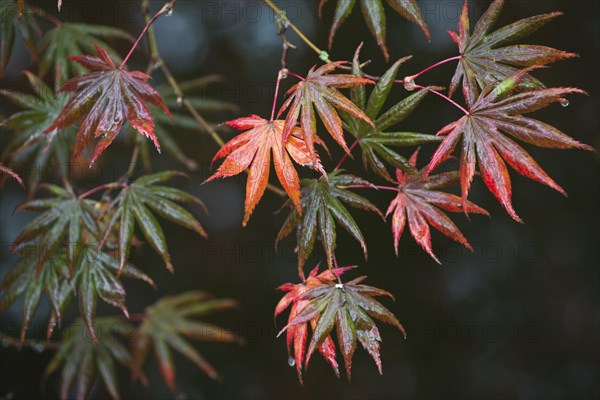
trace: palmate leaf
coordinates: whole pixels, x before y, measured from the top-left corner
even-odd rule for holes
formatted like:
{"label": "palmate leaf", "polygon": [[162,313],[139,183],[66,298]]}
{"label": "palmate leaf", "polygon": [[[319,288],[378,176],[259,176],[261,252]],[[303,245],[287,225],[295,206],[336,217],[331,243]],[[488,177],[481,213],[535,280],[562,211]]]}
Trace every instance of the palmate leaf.
{"label": "palmate leaf", "polygon": [[172,171],[168,171],[139,177],[136,181],[124,188],[108,207],[112,213],[102,243],[104,243],[115,228],[118,239],[119,269],[124,267],[129,256],[129,252],[134,236],[134,227],[136,222],[149,244],[162,258],[167,268],[173,271],[167,246],[166,237],[154,214],[189,229],[193,230],[203,237],[207,236],[205,231],[193,215],[177,203],[196,204],[204,208],[203,203],[197,198],[182,190],[166,186],[159,185],[173,178],[184,174]]}
{"label": "palmate leaf", "polygon": [[319,161],[315,149],[315,143],[319,142],[316,130],[316,122],[315,108],[327,130],[342,148],[349,153],[344,137],[341,119],[336,109],[350,114],[364,121],[373,126],[373,122],[353,103],[337,90],[341,88],[349,88],[374,83],[372,80],[348,74],[341,74],[329,75],[336,69],[346,63],[342,61],[327,63],[315,70],[316,66],[310,69],[306,78],[289,89],[288,93],[290,96],[279,111],[279,116],[289,108],[283,130],[284,142],[291,135],[300,118],[301,134],[308,148],[309,155],[315,164]]}
{"label": "palmate leaf", "polygon": [[[380,348],[381,336],[373,319],[379,320],[398,328],[406,338],[404,329],[396,317],[373,297],[380,296],[387,296],[393,299],[392,295],[388,292],[374,287],[361,284],[367,277],[363,276],[346,283],[338,283],[337,279],[330,276],[324,279],[314,278],[318,281],[300,295],[285,300],[278,307],[280,312],[290,304],[296,304],[302,302],[302,306],[294,316],[290,316],[288,323],[279,334],[293,327],[302,327],[312,320],[317,322],[312,328],[312,336],[305,357],[305,369],[314,351],[330,340],[330,335],[335,327],[338,345],[343,357],[348,380],[351,376],[352,360],[358,341],[375,361],[380,373],[382,373],[382,367],[380,357]],[[346,267],[334,270],[335,274],[339,276],[350,268]]]}
{"label": "palmate leaf", "polygon": [[10,0],[0,2],[0,78],[3,76],[11,57],[17,33],[18,33],[23,43],[32,54],[36,54],[36,34],[40,31],[37,22],[33,13],[26,10],[23,12],[14,1]]}
{"label": "palmate leaf", "polygon": [[271,152],[273,157],[273,162],[278,179],[298,211],[301,212],[300,195],[300,180],[291,159],[302,166],[309,166],[325,173],[319,161],[313,163],[305,142],[301,138],[301,132],[299,128],[294,128],[284,144],[284,137],[283,132],[285,121],[281,120],[269,121],[255,115],[226,122],[229,126],[246,131],[233,139],[223,146],[213,158],[213,162],[221,158],[226,158],[215,174],[208,178],[206,182],[219,178],[231,177],[249,169],[246,191],[245,210],[243,225],[247,224],[250,216],[263,195],[268,183],[271,161]]}
{"label": "palmate leaf", "polygon": [[[361,11],[368,27],[387,60],[389,59],[388,49],[386,43],[386,17],[382,0],[359,0]],[[422,16],[416,0],[387,0],[388,5],[398,13],[408,20],[412,22],[422,30],[429,41],[430,37],[428,28]],[[329,47],[332,47],[334,37],[337,31],[351,13],[357,1],[357,0],[337,0],[334,16],[329,37]],[[319,15],[321,16],[323,7],[329,0],[321,0],[319,6]]]}
{"label": "palmate leaf", "polygon": [[[413,176],[397,170],[396,174],[399,191],[396,197],[390,204],[386,213],[386,217],[392,214],[392,230],[396,255],[398,255],[398,244],[407,222],[412,236],[423,249],[437,262],[441,264],[433,252],[431,244],[430,225],[445,235],[466,247],[472,251],[472,247],[464,236],[448,216],[442,211],[472,213],[488,215],[488,212],[470,201],[466,201],[455,195],[437,190],[458,183],[459,179],[459,174],[455,172],[442,173],[428,176],[424,181],[421,175]],[[410,163],[415,167],[418,153],[418,149],[410,159]],[[427,167],[421,171],[424,176]]]}
{"label": "palmate leaf", "polygon": [[[155,133],[164,153],[183,164],[190,170],[196,170],[198,166],[195,160],[187,156],[173,135],[173,133],[181,131],[205,135],[206,131],[193,117],[183,112],[176,112],[183,109],[180,101],[170,85],[165,84],[157,87],[157,90],[167,105],[173,112],[173,119],[162,113],[154,106],[150,107],[155,123]],[[217,75],[210,75],[178,84],[186,99],[197,112],[204,116],[227,111],[237,111],[238,107],[234,104],[209,98],[210,90],[206,87],[223,79]],[[150,158],[151,146],[148,141],[141,141],[141,149],[140,153],[146,167],[150,169]],[[136,134],[132,126],[127,126],[132,135]],[[215,129],[219,128],[210,124]]]}
{"label": "palmate leaf", "polygon": [[25,245],[19,252],[22,258],[20,262],[10,270],[0,283],[2,294],[0,301],[0,313],[4,312],[18,300],[23,295],[21,341],[25,339],[28,326],[38,308],[43,293],[50,303],[54,314],[59,318],[66,299],[64,289],[68,284],[69,272],[65,252],[56,252],[53,257],[44,262],[43,267],[39,270],[37,254],[39,248],[35,245]]}
{"label": "palmate leaf", "polygon": [[[274,319],[286,309],[291,306],[290,312],[288,320],[293,320],[299,312],[309,303],[298,298],[306,292],[306,291],[325,282],[333,282],[347,270],[354,267],[334,268],[335,275],[328,269],[318,274],[319,264],[310,273],[307,279],[301,283],[297,284],[288,283],[281,286],[277,289],[287,292],[285,296],[279,301],[275,309],[274,315]],[[286,332],[288,355],[292,361],[293,359],[300,382],[303,383],[302,371],[305,364],[308,365],[308,359],[305,359],[306,355],[306,344],[309,331],[309,321],[289,327]],[[336,375],[339,377],[339,371],[336,356],[335,346],[333,340],[328,336],[319,347],[320,353],[332,367]],[[314,318],[310,323],[313,329],[316,325],[318,319]],[[294,354],[292,358],[292,346]]]}
{"label": "palmate leaf", "polygon": [[[532,33],[562,14],[558,12],[530,17],[518,21],[490,33],[490,30],[499,16],[504,4],[504,0],[495,0],[477,23],[471,34],[468,10],[468,4],[466,0],[460,18],[457,32],[449,32],[452,39],[458,45],[461,57],[450,86],[450,96],[457,89],[461,81],[464,95],[468,105],[473,105],[478,97],[479,90],[509,77],[521,67],[528,67],[536,65],[545,65],[563,59],[575,57],[575,53],[570,53],[539,45],[507,45]],[[520,84],[523,88],[534,89],[541,89],[545,86],[538,80],[527,74],[523,78]]]}
{"label": "palmate leaf", "polygon": [[[440,142],[439,136],[403,131],[385,132],[391,127],[401,122],[412,113],[428,93],[427,89],[420,90],[412,94],[382,113],[381,112],[384,106],[395,81],[399,68],[409,57],[405,57],[397,61],[381,78],[376,84],[367,101],[366,96],[366,90],[364,86],[353,88],[351,97],[354,103],[364,111],[366,115],[374,121],[376,129],[347,113],[342,113],[345,129],[357,138],[361,151],[363,163],[366,169],[370,169],[387,180],[393,181],[388,171],[388,167],[398,168],[416,175],[416,171],[406,158],[396,152],[391,147],[398,147],[417,146],[422,144]],[[363,72],[360,64],[359,57],[361,46],[358,47],[353,62],[353,73],[358,76],[362,76]]]}
{"label": "palmate leaf", "polygon": [[50,259],[66,242],[66,252],[68,263],[71,270],[85,244],[87,234],[93,238],[98,236],[98,227],[96,221],[98,214],[95,201],[87,199],[81,199],[77,197],[71,188],[65,189],[55,185],[45,184],[42,186],[55,197],[33,200],[20,205],[16,210],[21,211],[42,212],[19,233],[11,245],[11,252],[27,244],[35,244],[38,249],[37,259],[38,271],[46,261]]}
{"label": "palmate leaf", "polygon": [[328,265],[332,267],[337,238],[336,223],[343,227],[350,235],[360,243],[366,259],[367,255],[367,246],[359,227],[344,204],[382,215],[378,208],[365,198],[344,188],[345,186],[360,185],[367,186],[371,184],[361,178],[338,171],[331,172],[327,180],[324,176],[318,179],[306,179],[302,181],[302,187],[301,203],[302,215],[298,212],[297,208],[292,208],[277,237],[276,243],[289,235],[292,231],[296,230],[298,246],[298,264],[301,269],[312,253],[318,232],[327,258]]}
{"label": "palmate leaf", "polygon": [[69,80],[61,87],[60,92],[74,93],[70,100],[50,127],[46,128],[45,133],[49,133],[56,129],[61,129],[78,121],[86,114],[77,134],[77,144],[72,158],[75,159],[94,138],[101,137],[91,161],[93,164],[97,158],[112,142],[117,136],[126,120],[141,134],[152,140],[156,147],[160,152],[160,146],[154,132],[154,123],[150,112],[145,102],[153,104],[167,114],[171,115],[164,101],[156,90],[144,81],[151,77],[139,71],[127,71],[115,65],[105,50],[96,45],[96,49],[100,58],[88,55],[70,56],[69,59],[77,62],[93,72]]}
{"label": "palmate leaf", "polygon": [[68,176],[67,170],[70,150],[73,140],[75,131],[71,129],[65,129],[59,135],[57,130],[45,135],[44,130],[49,127],[65,105],[68,99],[66,94],[55,95],[53,90],[48,87],[43,81],[28,71],[24,72],[35,94],[27,94],[6,90],[0,90],[0,94],[6,97],[16,105],[24,109],[12,115],[0,123],[0,127],[6,128],[14,132],[13,136],[2,153],[0,159],[19,166],[29,163],[30,171],[27,178],[30,196],[35,191],[46,173],[51,174],[57,166],[62,176]]}
{"label": "palmate leaf", "polygon": [[590,146],[578,142],[550,125],[523,115],[546,107],[555,102],[564,102],[563,96],[573,93],[585,93],[581,90],[574,88],[553,88],[534,90],[516,94],[512,93],[531,69],[529,68],[518,72],[494,86],[490,85],[484,89],[466,115],[442,128],[438,134],[446,136],[434,154],[427,170],[427,175],[449,156],[462,137],[462,145],[460,165],[460,179],[463,200],[467,198],[477,164],[487,186],[515,221],[522,222],[512,207],[511,197],[512,192],[510,179],[505,161],[520,174],[551,187],[564,194],[564,190],[550,178],[527,152],[504,133],[527,143],[541,147],[562,149],[573,148],[593,150]]}
{"label": "palmate leaf", "polygon": [[95,341],[97,338],[95,326],[98,297],[108,304],[118,308],[128,317],[128,313],[125,303],[126,292],[118,277],[123,277],[140,280],[154,286],[153,280],[134,266],[127,264],[120,266],[117,258],[111,254],[103,251],[97,251],[97,243],[90,243],[81,254],[72,279],[77,295],[80,314],[89,333],[90,338]]}
{"label": "palmate leaf", "polygon": [[214,299],[207,293],[195,291],[167,297],[161,299],[146,310],[146,317],[139,328],[135,343],[133,344],[134,354],[134,377],[141,376],[142,368],[150,350],[154,350],[159,369],[170,390],[177,393],[177,389],[175,381],[175,367],[172,357],[172,349],[186,357],[211,378],[215,379],[219,378],[218,373],[186,339],[214,342],[232,342],[239,341],[235,334],[217,326],[197,319],[209,314],[237,307],[237,303],[229,299]]}
{"label": "palmate leaf", "polygon": [[120,337],[132,331],[133,327],[121,319],[110,317],[104,317],[96,319],[96,328],[103,333],[96,342],[90,341],[87,335],[83,321],[77,320],[63,332],[63,339],[59,348],[47,366],[44,373],[44,379],[55,373],[61,368],[60,399],[65,400],[69,397],[71,389],[75,388],[75,395],[78,400],[88,398],[89,392],[95,381],[99,379],[112,399],[116,400],[120,398],[118,386],[117,371],[117,365],[127,368],[132,370],[133,360],[132,355],[125,345],[120,341]]}
{"label": "palmate leaf", "polygon": [[118,62],[122,61],[117,52],[104,41],[119,39],[130,41],[132,44],[135,39],[128,33],[117,28],[99,25],[71,23],[65,22],[48,31],[40,43],[38,50],[44,54],[41,60],[39,74],[44,77],[49,70],[54,69],[56,82],[63,82],[69,78],[75,76],[85,74],[86,70],[84,65],[68,62],[70,56],[95,52],[95,45],[102,47],[112,59]]}

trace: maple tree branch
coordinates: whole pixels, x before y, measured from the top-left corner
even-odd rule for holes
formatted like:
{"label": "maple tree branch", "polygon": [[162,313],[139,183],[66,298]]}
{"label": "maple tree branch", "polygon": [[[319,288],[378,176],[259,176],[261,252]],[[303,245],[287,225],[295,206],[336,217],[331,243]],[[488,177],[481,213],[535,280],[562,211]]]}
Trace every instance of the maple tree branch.
{"label": "maple tree branch", "polygon": [[[153,22],[161,16],[161,15],[172,12],[176,0],[172,0],[165,4],[151,19],[147,20],[146,25],[128,53],[119,67],[120,70],[125,66],[128,60],[139,43],[139,42],[144,35],[149,29]],[[146,1],[145,3],[146,5],[145,10],[148,9]]]}
{"label": "maple tree branch", "polygon": [[29,347],[37,351],[41,351],[49,349],[53,350],[57,349],[61,346],[61,342],[49,342],[40,340],[24,339],[22,342],[21,340],[0,332],[0,343],[4,346],[10,347],[14,347],[15,349],[20,350],[24,347]]}
{"label": "maple tree branch", "polygon": [[318,47],[303,34],[301,30],[288,19],[285,12],[275,5],[272,0],[263,0],[265,4],[273,10],[283,22],[283,23],[286,28],[289,26],[300,38],[303,41],[315,52],[316,52],[320,59],[329,64],[331,61],[327,52],[323,50]]}
{"label": "maple tree branch", "polygon": [[[149,16],[148,0],[143,0],[142,7],[147,23],[147,35],[149,43],[150,55],[150,65],[147,70],[151,71],[159,67],[177,97],[178,103],[184,106],[200,126],[207,132],[219,147],[223,147],[225,143],[221,137],[196,110],[191,103],[186,98],[180,86],[162,58],[159,53],[154,32],[151,26],[152,19]],[[284,191],[269,183],[267,189],[281,197],[286,197],[287,195]]]}

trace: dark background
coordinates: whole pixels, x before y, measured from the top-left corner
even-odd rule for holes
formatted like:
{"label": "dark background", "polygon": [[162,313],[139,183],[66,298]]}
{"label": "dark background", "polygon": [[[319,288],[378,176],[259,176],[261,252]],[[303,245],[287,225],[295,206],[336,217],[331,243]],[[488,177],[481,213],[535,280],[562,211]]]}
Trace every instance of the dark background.
{"label": "dark background", "polygon": [[[434,250],[444,264],[438,267],[404,232],[400,259],[394,256],[390,224],[360,211],[353,212],[369,243],[369,261],[365,262],[358,247],[345,233],[340,233],[338,259],[343,264],[361,264],[357,274],[368,274],[370,284],[390,290],[397,302],[382,300],[408,328],[407,341],[391,327],[382,326],[383,377],[362,348],[355,355],[352,383],[337,378],[319,356],[314,358],[300,387],[294,369],[288,366],[284,338],[276,340],[272,314],[281,293],[274,290],[280,283],[297,280],[292,240],[285,241],[276,255],[272,243],[285,215],[275,213],[282,200],[267,192],[245,229],[241,228],[245,177],[198,186],[209,172],[206,168],[175,184],[200,196],[210,209],[210,218],[198,213],[211,237],[206,241],[183,229],[164,223],[176,272],[171,276],[151,249],[136,253],[134,261],[158,282],[158,291],[134,283],[127,286],[129,311],[138,312],[161,296],[198,288],[240,301],[242,308],[212,319],[246,336],[247,346],[199,343],[198,348],[226,379],[221,383],[211,381],[180,356],[176,358],[178,386],[190,398],[596,398],[599,394],[598,155],[587,152],[547,150],[525,146],[545,170],[570,194],[567,199],[550,189],[513,174],[515,208],[526,224],[514,223],[478,179],[473,188],[472,199],[493,213],[491,219],[473,216],[471,223],[459,214],[455,219],[476,250],[473,254],[434,232]],[[269,115],[274,81],[279,67],[281,46],[271,14],[260,2],[179,0],[174,14],[155,23],[160,51],[180,81],[208,74],[223,74],[226,82],[210,90],[209,96],[239,104],[240,113],[209,116],[216,122],[251,113]],[[535,115],[581,141],[598,148],[599,71],[599,7],[597,1],[513,1],[508,3],[497,26],[539,13],[562,10],[565,15],[522,42],[547,45],[581,54],[580,58],[559,63],[537,74],[548,86],[577,86],[591,95],[572,97],[568,108],[553,105]],[[392,60],[411,53],[416,56],[401,69],[400,76],[412,74],[437,61],[457,54],[445,30],[456,28],[461,1],[421,1],[421,5],[433,37],[429,45],[419,30],[388,9],[388,44]],[[43,393],[37,385],[52,352],[37,353],[30,349],[0,348],[0,398],[55,397],[59,377],[52,377]],[[64,1],[61,19],[118,26],[136,35],[143,27],[137,1]],[[357,8],[337,34],[331,59],[350,59],[358,43],[364,39],[363,59],[373,60],[366,72],[377,75],[384,71],[384,61]],[[443,100],[431,95],[401,128],[431,133],[461,115]],[[24,190],[12,183],[1,189],[0,210],[2,243],[9,243],[32,216],[11,213],[25,198]],[[325,48],[330,24],[316,18],[317,1],[283,1],[289,17],[320,46]],[[123,398],[164,398],[170,396],[154,365],[147,368],[151,387],[130,383],[125,372],[120,382]],[[217,150],[208,136],[182,132],[177,137],[188,155],[205,164]],[[116,166],[126,164],[132,147],[125,140],[115,144],[101,157],[102,179],[112,179]],[[17,46],[1,87],[24,87],[21,70],[33,67],[23,46]],[[287,37],[299,47],[289,55],[289,69],[301,75],[319,60],[292,32]],[[448,85],[455,64],[446,65],[421,77],[418,83]],[[20,302],[0,319],[7,331],[14,332],[20,323]],[[185,168],[170,159],[155,157],[154,171]],[[490,2],[472,1],[472,25]],[[4,245],[0,275],[4,275],[17,260],[7,256]],[[383,209],[392,198],[385,193],[367,193]],[[131,67],[145,68],[144,52],[137,52]],[[34,324],[44,324],[48,305],[43,304]],[[362,174],[360,161],[345,163],[349,170]],[[396,87],[390,101],[406,95],[403,89]],[[2,112],[6,115],[15,111],[2,99]],[[97,384],[92,396],[101,398],[106,394]],[[117,310],[101,306],[100,314],[117,314]],[[81,181],[82,190],[100,183]],[[54,11],[54,1],[42,3],[47,10]],[[116,47],[126,54],[127,47]],[[432,154],[428,147],[421,154]]]}

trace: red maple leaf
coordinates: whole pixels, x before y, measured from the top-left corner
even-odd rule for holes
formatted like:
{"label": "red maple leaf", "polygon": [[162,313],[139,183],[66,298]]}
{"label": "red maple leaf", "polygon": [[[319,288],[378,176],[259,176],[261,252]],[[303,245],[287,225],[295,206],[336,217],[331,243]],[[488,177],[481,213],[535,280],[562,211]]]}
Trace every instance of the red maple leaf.
{"label": "red maple leaf", "polygon": [[77,135],[77,143],[73,156],[74,160],[94,138],[102,137],[96,147],[91,163],[112,143],[120,131],[125,119],[141,134],[151,139],[159,152],[160,146],[154,132],[154,122],[151,114],[145,102],[155,105],[171,117],[167,106],[157,91],[144,81],[151,76],[138,71],[125,71],[122,66],[117,67],[110,58],[106,51],[96,44],[96,49],[100,58],[88,55],[70,56],[69,59],[77,62],[92,72],[69,80],[61,87],[60,92],[75,93],[52,124],[44,132],[49,133],[56,129],[61,129],[80,120],[85,115]]}
{"label": "red maple leaf", "polygon": [[[469,201],[464,201],[458,196],[436,190],[456,183],[458,179],[458,173],[443,173],[429,176],[426,181],[419,176],[414,176],[397,169],[396,174],[399,186],[399,191],[396,197],[389,205],[386,216],[392,214],[392,229],[396,254],[398,256],[398,244],[407,222],[412,236],[416,241],[436,262],[441,263],[432,251],[429,224],[448,237],[463,245],[472,251],[472,247],[464,236],[448,216],[439,209],[451,212],[475,213],[489,215],[487,211]],[[416,167],[418,149],[409,160],[412,165]]]}
{"label": "red maple leaf", "polygon": [[[337,278],[330,270],[326,270],[317,275],[319,264],[310,273],[308,277],[304,282],[297,284],[287,283],[281,286],[277,289],[288,292],[279,302],[276,307],[274,314],[274,319],[291,305],[288,321],[292,321],[304,307],[308,304],[308,300],[299,300],[300,297],[310,289],[321,285],[323,281],[334,282]],[[299,380],[302,384],[302,370],[305,364],[308,365],[309,359],[306,354],[307,348],[306,344],[308,336],[308,321],[297,325],[291,326],[287,329],[286,336],[288,353],[291,361],[295,365]],[[325,359],[332,367],[337,376],[339,377],[339,372],[336,354],[335,346],[331,336],[327,336],[319,348],[320,352]],[[339,275],[355,267],[334,268],[335,273]],[[317,320],[316,317],[311,323],[313,330],[316,325]],[[292,346],[294,353],[293,358],[292,356]]]}
{"label": "red maple leaf", "polygon": [[314,165],[309,153],[306,144],[301,138],[301,130],[295,126],[285,141],[282,132],[284,128],[285,121],[281,120],[269,121],[254,115],[227,122],[228,125],[240,130],[247,130],[223,146],[213,158],[213,162],[221,158],[227,157],[215,174],[208,178],[206,182],[219,178],[231,177],[240,173],[250,167],[246,189],[245,212],[243,226],[247,224],[250,216],[263,195],[268,183],[272,151],[275,170],[279,181],[290,198],[300,212],[300,181],[291,159],[304,166],[310,166],[325,173],[318,159]]}
{"label": "red maple leaf", "polygon": [[318,158],[313,144],[317,141],[315,108],[327,130],[342,148],[349,153],[343,134],[342,122],[336,108],[365,121],[375,128],[370,118],[356,105],[336,89],[347,88],[374,83],[372,80],[349,74],[328,75],[346,62],[342,61],[329,63],[317,68],[313,66],[308,73],[306,78],[289,89],[287,94],[292,94],[283,105],[279,112],[279,116],[289,107],[283,130],[284,139],[288,137],[300,119],[301,131],[311,157],[315,162]]}
{"label": "red maple leaf", "polygon": [[530,144],[548,148],[577,148],[587,150],[594,150],[590,146],[580,143],[550,125],[522,115],[544,108],[553,103],[566,101],[562,96],[573,93],[586,93],[576,88],[550,88],[511,94],[534,67],[519,71],[496,85],[489,85],[481,93],[466,115],[442,128],[437,134],[446,136],[434,154],[427,170],[427,175],[449,156],[461,138],[463,139],[460,166],[460,178],[463,200],[467,197],[477,165],[487,186],[505,208],[511,217],[517,221],[522,222],[514,210],[511,201],[512,189],[509,175],[504,160],[520,174],[549,186],[563,194],[564,190],[550,178],[526,151],[503,133]]}

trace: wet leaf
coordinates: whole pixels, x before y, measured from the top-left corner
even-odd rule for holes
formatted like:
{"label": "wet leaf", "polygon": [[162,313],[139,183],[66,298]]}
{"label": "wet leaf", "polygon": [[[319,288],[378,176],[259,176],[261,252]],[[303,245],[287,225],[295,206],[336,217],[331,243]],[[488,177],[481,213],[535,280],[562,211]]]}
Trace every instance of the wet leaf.
{"label": "wet leaf", "polygon": [[[462,212],[489,215],[486,211],[470,201],[464,201],[458,196],[443,192],[437,189],[459,183],[459,173],[449,172],[429,176],[425,181],[421,175],[415,176],[407,174],[397,169],[396,174],[399,192],[389,206],[385,216],[392,215],[392,229],[396,254],[398,256],[398,247],[399,241],[406,225],[408,225],[411,234],[417,242],[436,262],[441,263],[433,252],[431,244],[430,225],[448,237],[473,251],[471,245],[452,221],[442,210],[455,213]],[[410,159],[411,164],[416,168],[417,150]],[[427,167],[421,171],[424,176]]]}
{"label": "wet leaf", "polygon": [[344,137],[342,122],[337,110],[346,112],[364,121],[373,126],[371,119],[366,116],[364,112],[341,93],[338,89],[355,87],[375,83],[368,79],[349,74],[329,74],[346,62],[339,61],[326,64],[318,68],[314,66],[310,70],[306,78],[288,90],[289,97],[280,110],[279,115],[288,110],[283,130],[284,142],[291,135],[299,119],[302,137],[306,143],[310,157],[316,165],[319,159],[315,149],[315,143],[319,143],[320,139],[316,131],[316,118],[315,109],[327,130],[336,141],[345,151],[349,152]]}
{"label": "wet leaf", "polygon": [[96,147],[91,163],[108,147],[117,136],[126,120],[142,135],[152,140],[156,147],[160,152],[160,146],[154,132],[154,123],[150,112],[145,102],[153,104],[167,114],[171,115],[164,101],[156,90],[144,81],[151,77],[139,71],[128,71],[116,66],[104,49],[96,45],[99,57],[85,55],[68,57],[93,72],[79,76],[68,81],[61,87],[60,92],[73,93],[72,97],[51,126],[46,129],[44,133],[49,133],[57,129],[61,129],[83,119],[77,135],[77,144],[72,158],[76,159],[88,144],[96,138],[101,138]]}
{"label": "wet leaf", "polygon": [[550,125],[523,115],[546,107],[553,103],[564,101],[563,96],[574,93],[585,93],[578,88],[553,88],[533,90],[522,93],[513,93],[523,79],[527,79],[529,68],[516,73],[495,86],[489,85],[478,97],[467,115],[441,129],[438,134],[445,137],[433,156],[426,173],[432,171],[451,154],[462,137],[460,179],[463,200],[467,198],[477,165],[486,185],[515,221],[522,222],[512,207],[511,199],[512,193],[511,182],[505,161],[520,174],[551,187],[564,194],[564,190],[549,177],[526,151],[508,136],[540,147],[565,149],[572,148],[592,150],[590,146],[578,142]]}
{"label": "wet leaf", "polygon": [[34,57],[36,53],[36,35],[39,31],[39,27],[33,13],[28,10],[24,10],[11,0],[7,0],[0,3],[0,74],[0,78],[3,76],[9,63],[17,34]]}
{"label": "wet leaf", "polygon": [[[449,32],[452,39],[458,45],[461,57],[450,87],[451,96],[462,81],[463,92],[468,105],[473,105],[478,97],[479,91],[489,85],[503,80],[509,77],[522,67],[528,67],[536,65],[544,65],[568,58],[576,57],[575,53],[570,53],[543,46],[533,45],[507,45],[532,33],[562,14],[557,12],[535,16],[523,19],[501,28],[493,32],[489,32],[498,18],[504,4],[504,0],[495,0],[470,32],[468,1],[465,1],[457,32]],[[537,79],[528,74],[522,77],[520,85],[522,89],[541,89],[545,86]]]}
{"label": "wet leaf", "polygon": [[[361,277],[346,283],[339,283],[338,279],[345,272],[353,267],[336,268],[317,275],[317,266],[304,283],[283,285],[280,289],[288,292],[276,306],[275,317],[291,305],[291,309],[287,324],[280,333],[287,331],[288,351],[293,344],[299,379],[302,383],[302,367],[307,369],[311,356],[318,348],[337,373],[337,363],[335,359],[335,346],[330,336],[335,328],[339,350],[343,357],[349,381],[351,376],[352,359],[358,342],[371,354],[381,374],[380,346],[381,338],[374,319],[380,320],[397,328],[406,336],[404,329],[396,317],[373,297],[384,296],[393,297],[390,293],[374,287],[360,284],[367,277]],[[308,322],[311,323],[312,336],[306,349],[306,343],[308,339]]]}
{"label": "wet leaf", "polygon": [[294,128],[284,144],[284,137],[283,132],[285,121],[281,120],[268,121],[255,115],[226,122],[230,126],[245,131],[223,146],[214,157],[213,161],[223,158],[227,158],[215,174],[209,178],[207,182],[219,178],[231,177],[249,169],[246,191],[245,212],[243,223],[245,227],[251,214],[263,195],[268,183],[272,154],[274,167],[279,181],[298,211],[301,212],[300,205],[300,180],[291,159],[302,166],[310,166],[325,173],[319,161],[314,165],[299,128]]}
{"label": "wet leaf", "polygon": [[298,245],[298,262],[299,268],[303,267],[313,250],[317,235],[319,233],[329,266],[333,266],[333,258],[336,247],[337,236],[336,223],[344,228],[353,238],[359,242],[366,258],[367,254],[367,248],[365,240],[359,227],[347,209],[345,204],[381,215],[377,207],[365,198],[343,187],[358,185],[368,187],[370,183],[360,178],[338,171],[329,174],[328,179],[311,179],[303,180],[301,201],[302,205],[302,215],[293,207],[278,235],[277,242],[289,235],[292,231],[296,230]]}
{"label": "wet leaf", "polygon": [[183,174],[172,171],[168,171],[140,177],[121,191],[117,197],[111,202],[110,208],[113,212],[104,236],[103,243],[114,228],[118,238],[119,267],[123,269],[129,256],[129,252],[134,236],[134,228],[136,222],[150,246],[162,257],[167,269],[173,271],[164,231],[157,220],[155,214],[180,226],[193,230],[203,237],[207,236],[202,226],[192,214],[177,203],[194,204],[204,208],[203,203],[197,198],[182,190],[159,185],[175,177]]}

